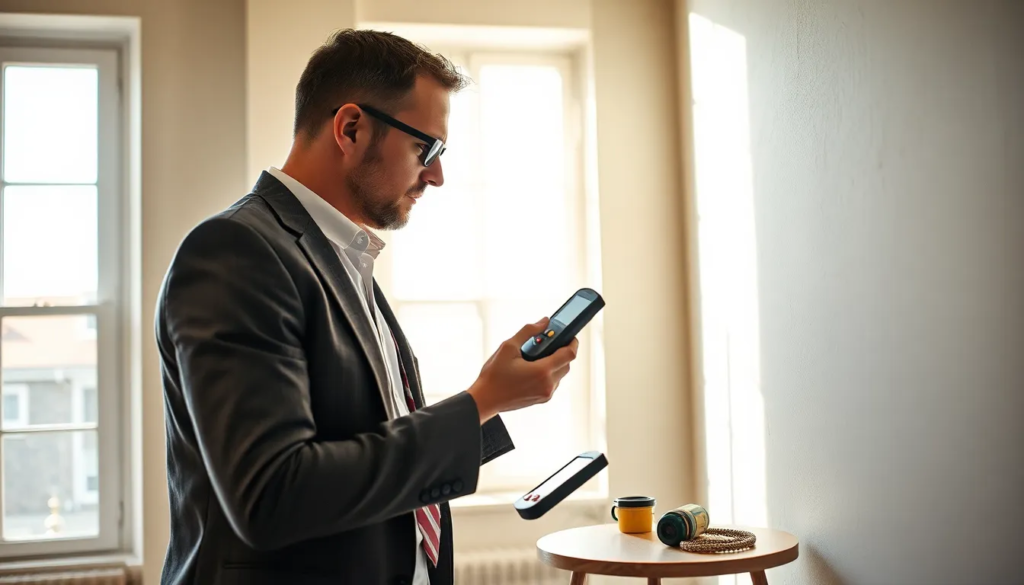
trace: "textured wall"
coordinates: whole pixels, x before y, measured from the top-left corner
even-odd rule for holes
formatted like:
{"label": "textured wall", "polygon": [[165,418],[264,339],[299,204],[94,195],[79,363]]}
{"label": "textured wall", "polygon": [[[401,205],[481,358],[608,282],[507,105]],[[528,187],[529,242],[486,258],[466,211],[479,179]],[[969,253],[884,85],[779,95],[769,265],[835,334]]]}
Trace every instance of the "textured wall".
{"label": "textured wall", "polygon": [[1024,3],[1014,1],[680,0],[678,7],[701,15],[743,36],[746,44],[751,175],[756,248],[759,325],[760,390],[764,401],[765,494],[768,521],[800,535],[803,545],[800,562],[768,573],[773,584],[932,584],[1020,582],[1018,531],[1024,526],[1024,107]]}

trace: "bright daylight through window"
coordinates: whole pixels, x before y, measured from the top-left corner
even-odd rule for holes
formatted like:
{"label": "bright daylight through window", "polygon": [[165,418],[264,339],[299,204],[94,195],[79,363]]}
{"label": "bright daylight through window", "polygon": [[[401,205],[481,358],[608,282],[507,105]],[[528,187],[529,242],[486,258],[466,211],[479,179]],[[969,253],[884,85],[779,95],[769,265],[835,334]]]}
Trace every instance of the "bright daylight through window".
{"label": "bright daylight through window", "polygon": [[[594,237],[583,188],[581,83],[575,57],[536,53],[490,53],[440,50],[474,80],[470,87],[453,96],[449,121],[448,149],[442,158],[445,182],[442,188],[430,191],[418,204],[407,227],[388,235],[390,270],[381,281],[419,360],[427,402],[432,403],[469,387],[492,352],[527,323],[552,314],[578,287],[600,285],[587,252]],[[595,447],[596,429],[593,397],[601,380],[601,319],[595,319],[580,335],[581,353],[550,403],[502,415],[518,448],[482,468],[479,493],[529,489],[578,453]]]}
{"label": "bright daylight through window", "polygon": [[123,382],[122,334],[123,278],[121,203],[117,53],[113,51],[0,47],[0,128],[0,179],[0,380],[3,389],[0,404],[0,557],[104,550],[117,548],[121,491],[118,404]]}

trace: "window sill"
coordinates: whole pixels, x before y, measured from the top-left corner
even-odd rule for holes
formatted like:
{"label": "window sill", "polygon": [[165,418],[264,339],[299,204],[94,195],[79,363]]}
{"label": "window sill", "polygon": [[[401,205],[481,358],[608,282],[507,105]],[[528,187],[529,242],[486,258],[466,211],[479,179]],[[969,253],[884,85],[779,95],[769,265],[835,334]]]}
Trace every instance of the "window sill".
{"label": "window sill", "polygon": [[0,576],[16,574],[37,574],[64,571],[99,569],[122,568],[128,573],[131,583],[141,583],[141,560],[136,556],[129,554],[109,554],[107,555],[95,555],[44,557],[33,559],[0,559]]}
{"label": "window sill", "polygon": [[[448,502],[454,514],[486,514],[507,511],[526,492],[486,492],[469,495]],[[589,508],[603,506],[607,499],[607,495],[596,491],[584,491],[580,490],[572,494],[559,503],[557,507],[582,507]]]}

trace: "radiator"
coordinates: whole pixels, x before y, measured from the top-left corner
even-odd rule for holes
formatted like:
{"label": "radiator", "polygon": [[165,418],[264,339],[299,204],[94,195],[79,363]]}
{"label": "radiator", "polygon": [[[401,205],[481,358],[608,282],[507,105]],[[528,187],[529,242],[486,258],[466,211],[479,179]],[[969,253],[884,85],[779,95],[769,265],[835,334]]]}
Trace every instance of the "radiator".
{"label": "radiator", "polygon": [[569,579],[569,573],[541,564],[534,548],[528,549],[507,549],[469,552],[459,552],[454,555],[455,569],[455,585],[565,585]]}
{"label": "radiator", "polygon": [[57,572],[34,573],[18,575],[9,574],[0,576],[0,584],[7,585],[130,585],[129,576],[124,568],[106,568],[104,569],[87,569]]}

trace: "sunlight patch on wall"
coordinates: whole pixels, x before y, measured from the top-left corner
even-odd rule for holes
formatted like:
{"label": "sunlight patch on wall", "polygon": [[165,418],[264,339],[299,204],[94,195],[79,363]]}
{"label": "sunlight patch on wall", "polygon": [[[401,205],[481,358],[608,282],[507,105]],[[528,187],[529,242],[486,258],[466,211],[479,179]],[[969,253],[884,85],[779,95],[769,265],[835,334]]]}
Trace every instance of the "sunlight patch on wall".
{"label": "sunlight patch on wall", "polygon": [[[689,14],[695,153],[695,174],[700,276],[700,300],[702,327],[708,507],[713,525],[731,524],[767,526],[765,462],[764,404],[760,386],[760,365],[757,255],[748,106],[746,38],[697,14]],[[720,578],[720,585],[749,582],[749,577],[729,577]]]}

